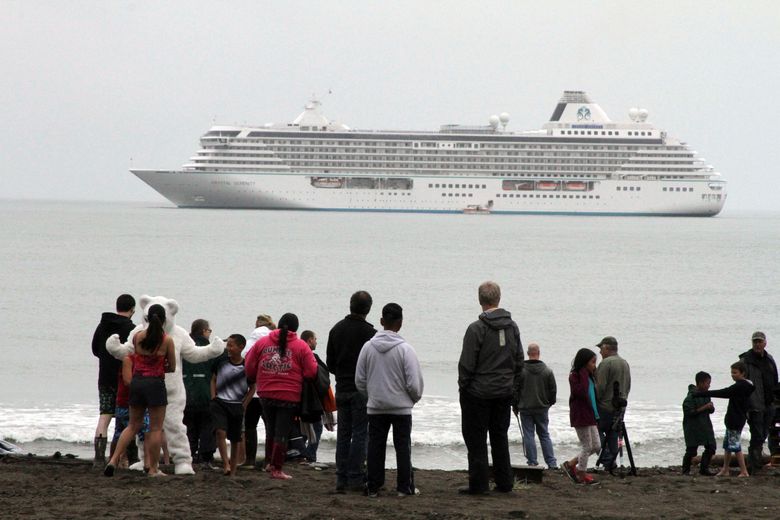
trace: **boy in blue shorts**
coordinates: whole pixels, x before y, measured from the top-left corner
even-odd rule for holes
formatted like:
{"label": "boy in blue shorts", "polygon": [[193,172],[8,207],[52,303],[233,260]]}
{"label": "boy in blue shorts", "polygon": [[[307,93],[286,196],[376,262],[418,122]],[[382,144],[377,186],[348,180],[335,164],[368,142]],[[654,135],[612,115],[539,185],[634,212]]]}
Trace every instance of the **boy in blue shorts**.
{"label": "boy in blue shorts", "polygon": [[741,449],[741,432],[746,423],[749,406],[749,398],[754,390],[754,384],[745,378],[747,369],[744,362],[739,361],[731,365],[731,377],[736,383],[729,387],[718,390],[708,391],[698,391],[693,393],[694,397],[716,397],[729,399],[725,420],[726,431],[723,442],[724,460],[722,470],[715,476],[729,476],[731,455],[735,454],[740,470],[739,477],[749,477],[744,456]]}

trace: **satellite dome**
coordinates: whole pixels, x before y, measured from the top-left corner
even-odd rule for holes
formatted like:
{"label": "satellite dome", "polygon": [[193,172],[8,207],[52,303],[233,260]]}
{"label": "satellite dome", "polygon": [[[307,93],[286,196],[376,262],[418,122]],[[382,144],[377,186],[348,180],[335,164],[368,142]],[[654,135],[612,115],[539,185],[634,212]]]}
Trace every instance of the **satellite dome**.
{"label": "satellite dome", "polygon": [[509,121],[510,119],[510,115],[506,112],[502,112],[499,117],[499,119],[502,125],[506,125]]}
{"label": "satellite dome", "polygon": [[648,110],[644,108],[640,108],[638,112],[640,122],[641,121],[645,121],[647,118],[649,114]]}
{"label": "satellite dome", "polygon": [[629,109],[629,116],[632,121],[636,119],[639,113],[639,109],[637,107],[633,107]]}
{"label": "satellite dome", "polygon": [[490,126],[496,129],[500,121],[499,116],[495,115],[491,115],[493,116],[490,116],[489,121]]}

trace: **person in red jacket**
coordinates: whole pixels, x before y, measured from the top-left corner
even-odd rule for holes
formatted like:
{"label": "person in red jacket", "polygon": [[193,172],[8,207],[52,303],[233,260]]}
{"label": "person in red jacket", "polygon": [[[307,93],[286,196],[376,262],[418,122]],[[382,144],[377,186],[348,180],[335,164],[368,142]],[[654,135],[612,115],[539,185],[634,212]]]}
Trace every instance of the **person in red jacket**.
{"label": "person in red jacket", "polygon": [[256,342],[246,355],[245,368],[248,382],[257,384],[257,393],[260,398],[266,427],[266,443],[272,444],[270,461],[266,461],[272,478],[285,480],[293,478],[284,473],[282,469],[287,449],[288,436],[295,416],[300,413],[301,392],[304,379],[312,379],[317,376],[318,366],[310,347],[297,337],[299,322],[297,316],[288,312],[279,319],[278,328]]}
{"label": "person in red jacket", "polygon": [[576,457],[563,463],[561,467],[565,474],[576,483],[587,484],[592,484],[596,482],[587,472],[587,463],[590,455],[599,453],[601,446],[597,423],[599,417],[596,403],[595,378],[597,354],[590,349],[584,348],[578,351],[573,361],[569,379],[571,393],[569,401],[570,413],[570,425],[574,427],[582,447],[580,454]]}

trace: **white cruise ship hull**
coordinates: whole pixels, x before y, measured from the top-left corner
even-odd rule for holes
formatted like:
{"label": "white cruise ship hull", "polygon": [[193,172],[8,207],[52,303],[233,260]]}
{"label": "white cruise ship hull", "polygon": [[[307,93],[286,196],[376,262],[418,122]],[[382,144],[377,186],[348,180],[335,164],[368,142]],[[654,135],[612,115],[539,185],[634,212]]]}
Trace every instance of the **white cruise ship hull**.
{"label": "white cruise ship hull", "polygon": [[187,208],[284,209],[408,212],[461,213],[469,206],[490,207],[489,212],[497,214],[539,214],[677,216],[714,216],[720,212],[726,200],[724,183],[714,183],[710,180],[624,180],[602,179],[596,182],[589,191],[565,191],[562,185],[555,190],[505,191],[502,184],[503,178],[488,176],[408,176],[414,181],[411,189],[354,189],[342,187],[328,189],[311,185],[312,173],[273,172],[249,173],[161,170],[131,170],[134,174],[178,207]]}

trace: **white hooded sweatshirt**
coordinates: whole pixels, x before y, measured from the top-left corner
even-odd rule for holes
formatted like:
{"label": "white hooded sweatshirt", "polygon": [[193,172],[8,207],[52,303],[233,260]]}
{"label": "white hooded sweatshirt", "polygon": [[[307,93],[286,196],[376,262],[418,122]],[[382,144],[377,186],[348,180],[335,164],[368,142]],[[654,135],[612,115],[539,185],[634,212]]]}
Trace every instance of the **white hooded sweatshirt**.
{"label": "white hooded sweatshirt", "polygon": [[422,396],[424,383],[419,364],[415,351],[399,334],[388,330],[383,330],[376,333],[373,338],[364,344],[357,362],[355,380],[356,387],[360,393],[367,396],[367,414],[411,415],[413,406]]}

